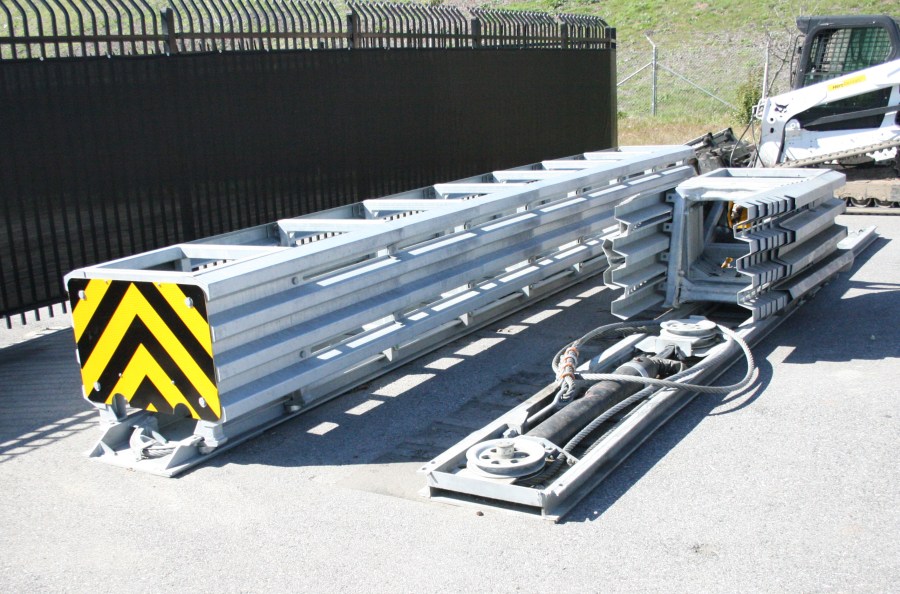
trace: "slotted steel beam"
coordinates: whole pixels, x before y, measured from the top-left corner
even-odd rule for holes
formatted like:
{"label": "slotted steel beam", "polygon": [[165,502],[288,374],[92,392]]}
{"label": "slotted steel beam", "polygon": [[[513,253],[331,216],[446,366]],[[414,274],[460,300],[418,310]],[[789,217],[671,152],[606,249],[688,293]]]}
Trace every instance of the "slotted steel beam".
{"label": "slotted steel beam", "polygon": [[[488,174],[247,229],[201,241],[172,246],[72,272],[66,278],[73,309],[85,396],[97,406],[108,429],[92,453],[102,460],[170,476],[247,437],[529,303],[606,269],[602,239],[612,226],[615,204],[632,197],[665,192],[694,175],[691,150],[685,146],[603,153],[615,159],[569,158],[588,165],[576,170],[549,170],[536,163],[525,167],[544,174],[529,183],[504,183]],[[163,456],[134,455],[134,427],[144,435],[189,435],[168,441],[173,453]]]}

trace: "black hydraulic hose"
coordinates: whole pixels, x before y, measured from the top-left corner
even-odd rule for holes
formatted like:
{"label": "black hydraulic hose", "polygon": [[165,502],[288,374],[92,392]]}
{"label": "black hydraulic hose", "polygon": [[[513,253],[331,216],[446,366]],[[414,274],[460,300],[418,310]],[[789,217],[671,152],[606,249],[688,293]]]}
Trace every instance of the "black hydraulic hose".
{"label": "black hydraulic hose", "polygon": [[[705,388],[715,390],[707,393],[723,393],[722,390],[730,388],[731,391],[745,387],[755,378],[755,363],[747,345],[741,338],[727,328],[719,327],[729,340],[719,351],[692,367],[679,372],[665,380],[643,380],[650,385],[639,391],[635,391],[633,396],[626,398],[603,413],[581,429],[564,447],[564,451],[569,453],[585,438],[616,414],[628,406],[647,397],[659,389],[658,384],[681,391],[699,391],[698,388]],[[699,386],[685,382],[679,381],[698,374],[702,371],[717,364],[729,356],[732,351],[731,347],[735,342],[744,352],[747,362],[748,368],[744,378],[739,382],[730,386]]]}
{"label": "black hydraulic hose", "polygon": [[577,366],[578,350],[584,344],[592,340],[614,336],[619,338],[631,335],[645,333],[660,327],[661,321],[625,321],[605,325],[595,329],[561,349],[554,357],[551,363],[551,367],[556,375],[560,386],[552,402],[529,418],[528,423],[532,425],[541,421],[554,412],[562,407],[567,406],[580,390],[576,385],[576,375],[575,370]]}
{"label": "black hydraulic hose", "polygon": [[617,377],[612,374],[598,374],[588,373],[582,374],[582,378],[586,380],[600,381],[610,379],[617,379],[627,382],[636,382],[646,385],[660,388],[683,389],[710,394],[726,394],[736,390],[744,388],[754,381],[756,374],[755,361],[749,346],[737,333],[726,327],[717,324],[717,328],[727,339],[726,347],[714,357],[705,359],[691,369],[695,370],[712,365],[714,361],[726,356],[735,342],[744,354],[748,366],[745,375],[738,383],[722,386],[715,386],[692,384],[684,382],[677,382],[675,377],[667,379],[624,377]]}
{"label": "black hydraulic hose", "polygon": [[617,336],[619,337],[642,333],[647,333],[660,327],[663,322],[659,320],[646,320],[642,321],[626,321],[609,324],[597,328],[588,333],[564,347],[557,353],[552,362],[552,368],[555,373],[559,373],[561,362],[566,352],[570,349],[577,349],[592,340],[612,336]]}
{"label": "black hydraulic hose", "polygon": [[[566,443],[586,424],[602,413],[642,388],[641,384],[609,380],[594,383],[580,399],[575,400],[527,432],[526,435],[546,439],[552,443]],[[615,371],[616,375],[655,377],[658,371],[659,364],[649,357],[641,357],[618,367]]]}
{"label": "black hydraulic hose", "polygon": [[[700,391],[708,393],[725,393],[744,388],[750,384],[756,377],[755,361],[746,342],[736,332],[717,324],[718,329],[725,335],[727,342],[712,355],[691,368],[685,369],[664,380],[633,376],[629,374],[584,374],[602,381],[617,379],[624,382],[638,381],[645,387],[638,391],[634,391],[628,396],[608,408],[585,426],[566,443],[556,460],[535,475],[527,479],[530,484],[538,484],[552,480],[560,471],[565,461],[570,458],[571,453],[580,442],[617,414],[632,405],[650,396],[661,388],[675,389],[679,391]],[[679,381],[696,375],[731,355],[735,343],[746,357],[747,371],[743,379],[729,386],[702,386]],[[605,434],[590,445],[585,454],[593,450],[602,440]]]}

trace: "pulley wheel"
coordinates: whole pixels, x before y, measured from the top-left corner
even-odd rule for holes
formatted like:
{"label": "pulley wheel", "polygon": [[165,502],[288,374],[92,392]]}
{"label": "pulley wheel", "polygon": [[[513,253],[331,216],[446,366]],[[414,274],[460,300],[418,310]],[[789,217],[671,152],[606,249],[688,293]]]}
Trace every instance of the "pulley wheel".
{"label": "pulley wheel", "polygon": [[486,441],[471,447],[467,452],[468,468],[477,470],[483,473],[500,477],[519,477],[531,474],[539,470],[544,466],[547,453],[543,444],[530,439],[518,438],[514,439],[498,439]]}
{"label": "pulley wheel", "polygon": [[705,319],[701,320],[672,320],[661,323],[661,329],[672,335],[684,337],[697,338],[704,338],[712,336],[716,333],[716,324],[710,320]]}

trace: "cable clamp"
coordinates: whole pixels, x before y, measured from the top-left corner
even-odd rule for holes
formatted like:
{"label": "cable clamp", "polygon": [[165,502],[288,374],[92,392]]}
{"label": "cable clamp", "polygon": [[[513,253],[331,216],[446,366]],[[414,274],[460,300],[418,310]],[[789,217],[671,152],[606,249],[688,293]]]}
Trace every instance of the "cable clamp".
{"label": "cable clamp", "polygon": [[579,459],[565,450],[566,449],[561,449],[560,452],[561,455],[566,458],[566,463],[570,466],[572,466],[579,462]]}

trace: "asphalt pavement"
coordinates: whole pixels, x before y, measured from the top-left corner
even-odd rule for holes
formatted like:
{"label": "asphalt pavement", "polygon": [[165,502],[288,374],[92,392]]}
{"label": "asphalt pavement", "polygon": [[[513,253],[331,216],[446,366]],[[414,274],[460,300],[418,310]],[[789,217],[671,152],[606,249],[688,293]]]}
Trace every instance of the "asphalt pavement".
{"label": "asphalt pavement", "polygon": [[[93,462],[84,455],[98,435],[96,415],[81,397],[72,333],[64,316],[0,332],[0,584],[2,592],[635,592],[889,592],[900,584],[900,317],[900,216],[844,216],[838,219],[852,229],[877,224],[880,237],[856,262],[754,349],[761,371],[758,388],[736,397],[701,395],[658,432],[558,524],[489,508],[462,507],[429,501],[419,494],[425,479],[414,471],[430,458],[553,379],[548,360],[562,344],[611,319],[607,309],[614,294],[592,279],[483,329],[245,443],[178,478],[166,479]],[[733,368],[721,381],[735,381],[743,372]]]}

